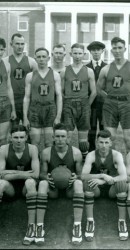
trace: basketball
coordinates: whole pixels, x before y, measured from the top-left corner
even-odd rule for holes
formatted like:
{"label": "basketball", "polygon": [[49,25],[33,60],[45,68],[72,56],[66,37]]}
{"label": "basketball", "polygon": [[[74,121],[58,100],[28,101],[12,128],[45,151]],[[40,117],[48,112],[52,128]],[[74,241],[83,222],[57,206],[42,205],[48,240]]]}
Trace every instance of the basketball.
{"label": "basketball", "polygon": [[71,176],[71,171],[65,166],[59,166],[52,170],[51,174],[54,181],[55,187],[59,189],[63,189],[67,188],[69,184],[69,180]]}

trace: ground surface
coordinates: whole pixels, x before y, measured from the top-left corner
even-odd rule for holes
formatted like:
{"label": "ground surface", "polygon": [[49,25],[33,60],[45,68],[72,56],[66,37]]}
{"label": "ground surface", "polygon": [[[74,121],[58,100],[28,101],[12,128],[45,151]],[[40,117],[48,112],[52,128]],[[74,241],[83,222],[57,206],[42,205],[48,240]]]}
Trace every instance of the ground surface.
{"label": "ground surface", "polygon": [[[117,230],[118,213],[116,204],[116,200],[111,200],[104,197],[96,200],[95,202],[94,209],[95,223],[96,225],[94,241],[89,243],[85,241],[84,237],[85,225],[86,224],[85,211],[83,213],[82,225],[83,233],[83,242],[81,246],[73,246],[71,243],[72,232],[73,218],[73,212],[72,201],[63,197],[56,200],[49,200],[45,220],[45,246],[39,247],[34,244],[28,247],[22,246],[22,241],[25,235],[27,226],[27,215],[26,204],[24,199],[20,199],[16,201],[10,202],[2,202],[0,209],[0,249],[65,249],[130,249],[130,236],[128,240],[122,243],[118,238],[118,228]],[[119,126],[116,146],[118,150],[122,152],[125,157],[125,150],[124,143],[122,137],[122,132]],[[77,133],[75,132],[73,139],[73,144],[77,147]],[[127,222],[129,234],[130,235],[130,221],[127,216]]]}

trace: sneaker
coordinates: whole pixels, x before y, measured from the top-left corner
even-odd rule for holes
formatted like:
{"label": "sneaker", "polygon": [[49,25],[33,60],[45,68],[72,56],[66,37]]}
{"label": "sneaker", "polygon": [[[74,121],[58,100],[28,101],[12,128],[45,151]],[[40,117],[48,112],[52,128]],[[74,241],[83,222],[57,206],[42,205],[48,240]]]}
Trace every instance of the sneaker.
{"label": "sneaker", "polygon": [[35,242],[37,245],[43,245],[45,240],[44,241],[45,230],[44,232],[43,224],[41,225],[37,225],[36,228]]}
{"label": "sneaker", "polygon": [[119,235],[119,239],[123,241],[128,239],[128,235],[127,226],[125,220],[120,220],[119,222],[118,220],[118,225]]}
{"label": "sneaker", "polygon": [[74,224],[73,229],[72,243],[77,245],[81,244],[82,240],[82,239],[81,224]]}
{"label": "sneaker", "polygon": [[95,225],[94,220],[87,220],[86,228],[85,235],[85,239],[90,242],[91,241],[93,241],[94,233]]}
{"label": "sneaker", "polygon": [[27,230],[25,238],[24,236],[23,244],[26,245],[30,245],[35,239],[35,231],[34,224],[29,224]]}

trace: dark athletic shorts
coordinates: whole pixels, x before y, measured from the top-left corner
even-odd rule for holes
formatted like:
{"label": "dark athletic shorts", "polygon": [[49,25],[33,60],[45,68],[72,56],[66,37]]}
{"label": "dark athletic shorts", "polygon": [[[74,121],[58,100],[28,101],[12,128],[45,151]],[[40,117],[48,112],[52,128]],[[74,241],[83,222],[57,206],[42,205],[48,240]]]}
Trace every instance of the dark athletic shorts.
{"label": "dark athletic shorts", "polygon": [[63,120],[66,125],[70,131],[73,131],[75,129],[75,125],[76,126],[78,130],[83,131],[89,130],[90,126],[90,107],[88,99],[64,99],[63,108]]}
{"label": "dark athletic shorts", "polygon": [[8,122],[10,120],[11,116],[11,105],[10,101],[8,97],[0,97],[0,123]]}
{"label": "dark athletic shorts", "polygon": [[39,103],[32,103],[30,107],[29,115],[29,119],[31,126],[31,127],[38,128],[53,127],[53,125],[56,115],[56,107],[55,103],[51,103],[46,105],[42,105]]}
{"label": "dark athletic shorts", "polygon": [[106,98],[103,107],[103,124],[105,127],[109,127],[116,128],[118,127],[120,121],[120,123],[122,127],[122,129],[130,129],[130,100],[122,101]]}

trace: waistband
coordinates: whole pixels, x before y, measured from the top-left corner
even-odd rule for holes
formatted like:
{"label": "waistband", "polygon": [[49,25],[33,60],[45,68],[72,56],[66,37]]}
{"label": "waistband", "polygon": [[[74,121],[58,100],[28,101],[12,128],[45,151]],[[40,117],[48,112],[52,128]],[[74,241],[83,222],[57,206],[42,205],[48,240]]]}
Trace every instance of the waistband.
{"label": "waistband", "polygon": [[130,100],[130,96],[126,95],[122,96],[116,96],[108,95],[107,98],[120,101],[125,101]]}
{"label": "waistband", "polygon": [[33,101],[31,104],[31,106],[36,106],[34,105],[43,106],[47,106],[54,105],[52,106],[56,105],[55,102],[48,102],[42,103],[37,101]]}

